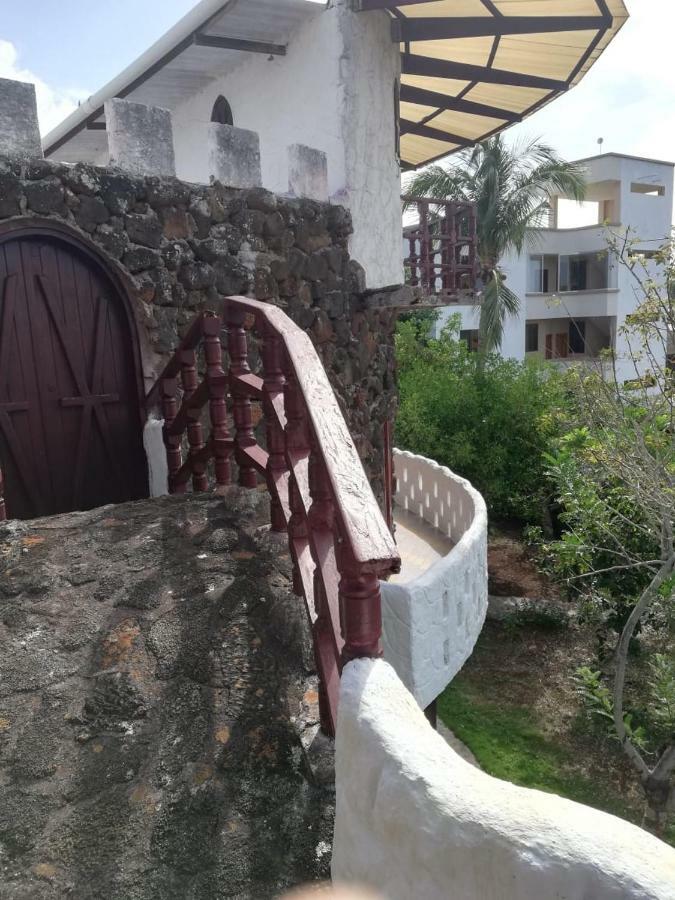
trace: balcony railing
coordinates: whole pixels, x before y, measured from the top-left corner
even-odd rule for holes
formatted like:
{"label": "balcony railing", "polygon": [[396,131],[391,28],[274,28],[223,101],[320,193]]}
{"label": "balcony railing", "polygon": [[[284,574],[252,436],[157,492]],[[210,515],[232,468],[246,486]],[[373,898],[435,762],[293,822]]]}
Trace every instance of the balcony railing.
{"label": "balcony railing", "polygon": [[406,273],[406,282],[413,287],[420,287],[427,295],[434,295],[449,302],[467,299],[474,293],[479,270],[479,261],[477,249],[477,224],[475,204],[404,195],[401,200],[407,210],[417,210],[417,222],[404,226],[404,265]]}
{"label": "balcony railing", "polygon": [[[216,485],[230,484],[232,460],[237,464],[239,485],[254,489],[262,477],[271,497],[271,530],[287,534],[293,565],[293,591],[304,598],[313,636],[320,686],[319,697],[322,727],[329,735],[335,732],[341,667],[352,658],[381,656],[381,597],[379,580],[401,567],[397,548],[379,508],[324,369],[310,338],[277,307],[239,296],[225,300],[229,370],[223,368],[220,338],[223,322],[211,312],[199,315],[148,397],[148,408],[161,404],[171,494],[185,492],[190,481],[195,492],[209,488],[208,466],[213,459]],[[254,331],[261,344],[262,372],[253,373],[249,364],[248,331]],[[264,448],[256,438],[254,407],[261,408],[265,422]],[[204,376],[200,382],[197,367],[199,350],[204,354]],[[208,405],[211,431],[206,436],[202,410]],[[187,456],[183,459],[183,443],[187,443]]]}

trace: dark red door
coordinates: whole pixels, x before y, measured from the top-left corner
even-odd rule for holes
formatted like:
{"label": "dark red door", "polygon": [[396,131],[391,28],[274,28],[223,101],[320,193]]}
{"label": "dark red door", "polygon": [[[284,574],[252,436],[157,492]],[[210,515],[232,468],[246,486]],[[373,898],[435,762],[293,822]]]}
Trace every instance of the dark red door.
{"label": "dark red door", "polygon": [[43,236],[14,236],[0,242],[0,464],[4,472],[8,517],[26,518],[84,509],[148,496],[147,472],[142,440],[142,424],[134,332],[123,301],[110,278],[88,252],[58,238]]}

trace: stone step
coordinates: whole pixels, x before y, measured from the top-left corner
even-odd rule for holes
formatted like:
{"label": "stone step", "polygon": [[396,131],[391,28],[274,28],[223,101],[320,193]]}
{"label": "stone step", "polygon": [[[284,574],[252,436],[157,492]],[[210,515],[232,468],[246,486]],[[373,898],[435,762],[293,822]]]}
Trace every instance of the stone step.
{"label": "stone step", "polygon": [[188,494],[3,526],[0,533],[0,879],[2,900],[43,900],[65,897],[129,900],[275,896],[282,888],[328,876],[334,809],[333,787],[307,779],[300,737],[317,726],[316,687],[302,601],[289,591],[290,561],[286,542],[259,525],[266,520],[266,495],[231,487],[223,496]]}

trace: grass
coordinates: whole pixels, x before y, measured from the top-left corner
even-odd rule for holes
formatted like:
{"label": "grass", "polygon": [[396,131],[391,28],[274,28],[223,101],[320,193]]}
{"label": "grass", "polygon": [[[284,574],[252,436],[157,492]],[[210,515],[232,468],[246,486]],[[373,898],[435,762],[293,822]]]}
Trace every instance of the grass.
{"label": "grass", "polygon": [[634,821],[636,815],[622,800],[594,780],[575,771],[575,757],[571,750],[544,734],[530,708],[493,703],[480,696],[468,679],[459,676],[438,699],[438,711],[442,720],[472,751],[483,769],[489,774],[522,786],[547,791]]}

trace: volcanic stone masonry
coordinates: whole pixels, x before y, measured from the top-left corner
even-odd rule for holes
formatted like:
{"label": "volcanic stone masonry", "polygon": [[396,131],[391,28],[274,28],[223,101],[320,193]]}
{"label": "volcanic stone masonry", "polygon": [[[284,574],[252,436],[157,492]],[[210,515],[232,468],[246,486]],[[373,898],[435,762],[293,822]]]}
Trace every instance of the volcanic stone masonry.
{"label": "volcanic stone masonry", "polygon": [[378,499],[383,496],[384,422],[394,420],[396,405],[393,335],[397,312],[392,309],[370,309],[365,302],[363,269],[347,252],[352,219],[345,208],[311,200],[281,198],[261,188],[243,190],[224,187],[218,181],[208,185],[188,184],[173,178],[135,176],[118,169],[66,164],[37,159],[30,161],[0,158],[0,231],[14,220],[39,224],[64,223],[94,244],[116,267],[128,285],[137,321],[146,384],[151,384],[197,311],[205,308],[220,311],[225,295],[245,294],[280,306],[310,335],[325,366]]}

